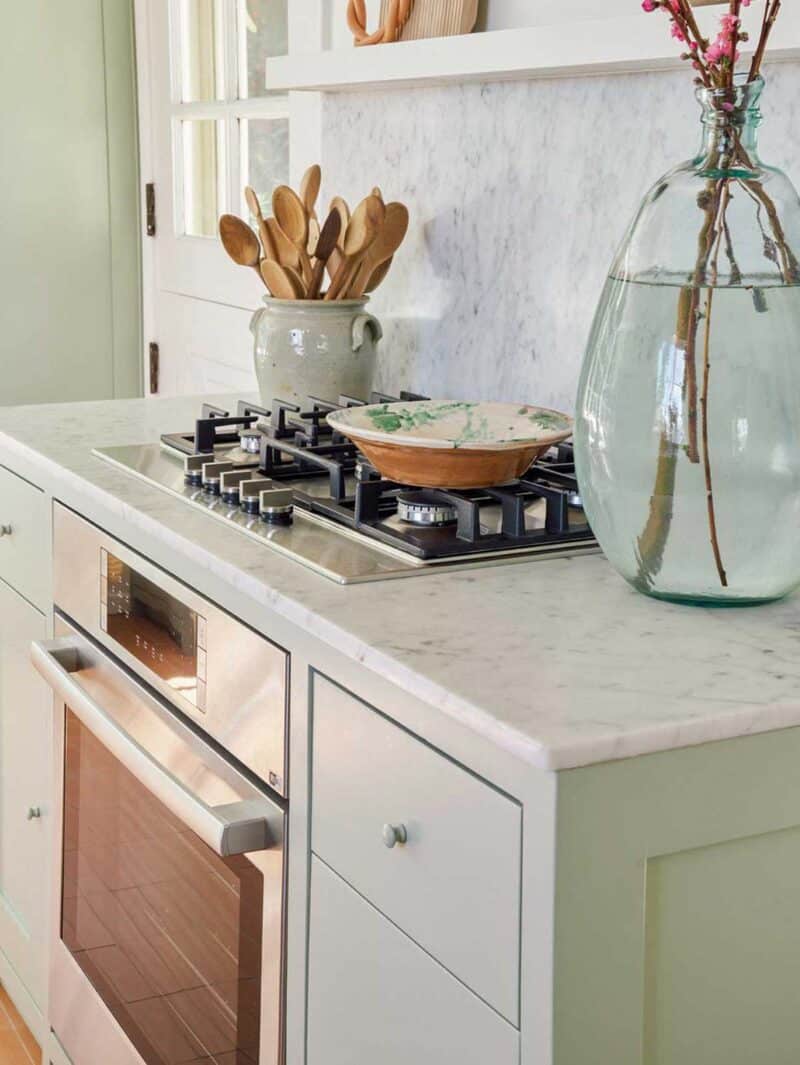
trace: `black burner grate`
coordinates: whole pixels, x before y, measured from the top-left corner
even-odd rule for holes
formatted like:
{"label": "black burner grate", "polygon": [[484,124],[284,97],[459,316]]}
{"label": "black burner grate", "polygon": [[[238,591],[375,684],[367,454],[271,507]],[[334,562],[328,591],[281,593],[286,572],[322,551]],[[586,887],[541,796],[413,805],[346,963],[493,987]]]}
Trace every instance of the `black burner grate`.
{"label": "black burner grate", "polygon": [[[287,483],[328,477],[328,494],[319,495],[294,487],[295,506],[425,561],[569,544],[590,544],[594,538],[581,510],[572,443],[563,443],[536,462],[520,480],[507,485],[471,490],[423,489],[426,504],[450,508],[456,516],[453,524],[420,526],[397,521],[398,496],[420,488],[383,479],[351,441],[332,430],[325,419],[328,413],[342,408],[363,405],[365,401],[342,395],[336,404],[312,397],[309,411],[282,400],[274,400],[271,411],[239,401],[236,414],[205,404],[193,433],[162,437],[165,443],[187,455],[223,455],[219,450],[237,446],[241,430],[256,427],[261,435],[259,459],[253,456],[253,476]],[[544,519],[540,528],[527,528],[526,515],[531,506],[544,501]],[[372,393],[369,403],[411,401],[427,397],[403,391],[398,398]],[[495,516],[490,530],[482,519],[490,506]]]}
{"label": "black burner grate", "polygon": [[[454,508],[456,516],[455,526],[423,527],[389,524],[386,519],[397,513],[397,495],[418,488],[370,476],[375,472],[362,460],[362,470],[353,494],[346,495],[344,478],[331,479],[330,497],[322,497],[299,491],[294,492],[297,505],[389,545],[426,560],[589,540],[592,536],[580,506],[571,444],[565,444],[533,466],[523,478],[509,485],[484,489],[460,490],[425,489],[426,503]],[[533,502],[545,501],[545,520],[542,528],[526,529],[526,512]],[[500,531],[487,531],[480,520],[484,507],[499,505],[501,512]]]}

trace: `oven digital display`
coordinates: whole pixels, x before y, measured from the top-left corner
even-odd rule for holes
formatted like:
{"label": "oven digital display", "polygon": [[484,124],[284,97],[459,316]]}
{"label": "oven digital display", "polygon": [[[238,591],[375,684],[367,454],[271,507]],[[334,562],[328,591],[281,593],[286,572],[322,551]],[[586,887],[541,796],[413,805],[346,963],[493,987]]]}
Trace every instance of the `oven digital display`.
{"label": "oven digital display", "polygon": [[198,642],[205,632],[205,621],[195,612],[110,553],[103,551],[101,594],[101,628],[122,647],[198,709],[204,709],[205,679],[204,675],[205,651]]}

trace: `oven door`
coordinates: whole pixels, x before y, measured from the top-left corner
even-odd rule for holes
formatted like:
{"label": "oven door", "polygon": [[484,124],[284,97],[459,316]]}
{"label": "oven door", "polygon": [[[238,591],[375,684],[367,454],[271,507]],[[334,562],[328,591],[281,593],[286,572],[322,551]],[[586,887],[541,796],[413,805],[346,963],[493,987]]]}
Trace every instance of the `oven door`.
{"label": "oven door", "polygon": [[54,691],[56,754],[56,882],[50,981],[50,1024],[67,1052],[79,1065],[157,1065],[219,1063],[278,1065],[283,1059],[284,808],[227,760],[205,737],[92,639],[57,617],[57,640],[32,645],[33,662]]}

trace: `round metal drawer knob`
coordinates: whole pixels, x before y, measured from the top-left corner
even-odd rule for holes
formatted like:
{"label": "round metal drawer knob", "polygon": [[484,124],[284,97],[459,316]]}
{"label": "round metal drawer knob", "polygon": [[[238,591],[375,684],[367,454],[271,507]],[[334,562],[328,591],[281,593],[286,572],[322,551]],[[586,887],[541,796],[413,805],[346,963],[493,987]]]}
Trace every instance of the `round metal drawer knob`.
{"label": "round metal drawer knob", "polygon": [[12,526],[9,524],[0,524],[0,537],[6,536],[10,536],[12,533]]}
{"label": "round metal drawer knob", "polygon": [[36,819],[40,819],[42,815],[40,806],[33,806],[28,809],[27,815],[27,819],[30,821]]}
{"label": "round metal drawer knob", "polygon": [[391,849],[398,845],[406,844],[408,837],[407,830],[404,824],[397,825],[385,824],[382,832],[384,845],[388,848]]}

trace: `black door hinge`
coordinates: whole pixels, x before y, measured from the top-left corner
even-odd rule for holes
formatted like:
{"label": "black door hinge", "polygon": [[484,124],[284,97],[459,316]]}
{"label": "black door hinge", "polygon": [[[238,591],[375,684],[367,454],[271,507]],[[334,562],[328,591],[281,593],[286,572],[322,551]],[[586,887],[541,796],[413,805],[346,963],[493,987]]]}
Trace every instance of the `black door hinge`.
{"label": "black door hinge", "polygon": [[150,342],[149,347],[149,375],[150,385],[149,389],[151,394],[156,394],[159,390],[159,371],[160,353],[159,344],[155,342]]}
{"label": "black door hinge", "polygon": [[152,237],[156,235],[156,206],[155,187],[154,183],[147,183],[145,189],[146,211],[146,231],[147,235]]}

